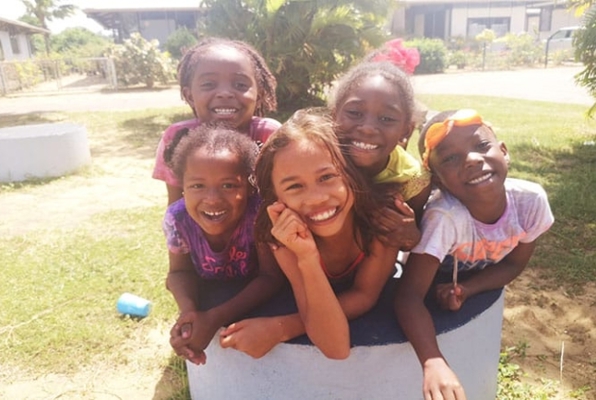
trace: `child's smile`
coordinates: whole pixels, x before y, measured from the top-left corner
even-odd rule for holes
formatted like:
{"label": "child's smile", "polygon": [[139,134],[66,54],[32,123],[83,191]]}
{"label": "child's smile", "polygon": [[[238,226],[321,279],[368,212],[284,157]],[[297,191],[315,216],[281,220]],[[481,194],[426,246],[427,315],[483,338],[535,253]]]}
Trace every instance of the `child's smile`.
{"label": "child's smile", "polygon": [[228,151],[219,151],[214,154],[203,148],[198,148],[188,158],[183,183],[185,204],[189,214],[201,228],[211,244],[224,245],[235,230],[246,209],[249,189],[247,179],[237,156]]}
{"label": "child's smile", "polygon": [[304,140],[289,144],[275,155],[272,179],[278,200],[300,215],[314,235],[327,237],[335,235],[343,229],[348,218],[352,219],[352,212],[353,198],[344,180],[333,163],[330,155],[326,148],[318,143]]}
{"label": "child's smile", "polygon": [[336,113],[336,119],[339,125],[338,134],[342,143],[349,145],[350,155],[358,166],[366,170],[369,175],[376,175],[384,169],[389,159],[389,155],[402,138],[406,137],[409,133],[405,114],[399,101],[400,97],[399,90],[382,76],[376,75],[363,78],[347,97],[344,103],[338,106]]}

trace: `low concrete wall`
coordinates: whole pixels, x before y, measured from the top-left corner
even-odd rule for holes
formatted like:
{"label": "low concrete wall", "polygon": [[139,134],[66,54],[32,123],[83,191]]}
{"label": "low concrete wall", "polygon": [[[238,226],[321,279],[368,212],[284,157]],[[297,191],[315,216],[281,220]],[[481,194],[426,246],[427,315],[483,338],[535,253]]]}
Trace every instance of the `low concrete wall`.
{"label": "low concrete wall", "polygon": [[[397,324],[392,310],[390,290],[386,290],[377,306],[366,315],[350,322],[352,347],[350,358],[340,361],[327,359],[303,336],[288,343],[280,344],[264,357],[256,360],[238,351],[221,348],[216,337],[206,350],[207,364],[199,367],[187,361],[189,384],[193,400],[214,399],[374,399],[409,400],[422,399],[422,374],[420,365],[412,347]],[[484,293],[469,299],[458,313],[446,312],[430,306],[437,331],[440,348],[465,387],[467,398],[477,400],[495,400],[503,308],[503,290]],[[289,300],[282,296],[254,314],[259,315],[278,315]]]}
{"label": "low concrete wall", "polygon": [[91,157],[85,127],[80,125],[65,123],[39,124],[4,128],[0,128],[0,182],[16,182],[34,178],[58,177],[75,171],[91,161]]}

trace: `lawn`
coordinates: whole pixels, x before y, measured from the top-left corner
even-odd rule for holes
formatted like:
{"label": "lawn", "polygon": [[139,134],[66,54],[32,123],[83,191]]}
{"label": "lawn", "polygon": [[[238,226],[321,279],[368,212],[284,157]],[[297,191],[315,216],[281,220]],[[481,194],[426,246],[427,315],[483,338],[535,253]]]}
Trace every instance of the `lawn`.
{"label": "lawn", "polygon": [[[167,267],[167,256],[160,224],[166,201],[165,187],[150,178],[156,144],[163,129],[171,123],[190,117],[186,108],[117,112],[29,114],[18,116],[0,116],[0,126],[66,121],[86,125],[94,163],[78,173],[57,179],[0,185],[0,207],[3,211],[0,221],[0,259],[4,268],[4,279],[0,280],[0,383],[0,396],[22,387],[34,388],[36,382],[48,392],[42,381],[50,377],[63,386],[51,392],[53,397],[92,398],[99,391],[112,393],[122,398],[133,398],[119,392],[118,379],[123,383],[138,377],[135,394],[147,393],[155,399],[186,399],[183,370],[169,348],[168,332],[176,314],[176,305],[163,285]],[[562,289],[570,298],[583,299],[596,281],[596,122],[584,119],[582,106],[479,97],[427,95],[419,98],[433,110],[474,107],[493,124],[499,138],[506,142],[512,158],[510,175],[539,182],[547,191],[556,220],[554,226],[540,241],[529,268],[537,279],[532,290],[547,292]],[[564,386],[557,384],[558,375],[543,374],[549,379],[541,384],[537,376],[524,377],[524,370],[514,368],[528,357],[528,343],[513,342],[516,346],[505,346],[501,385],[504,398],[534,399],[539,398],[594,398],[595,382],[578,378]],[[122,292],[132,292],[153,301],[150,317],[140,320],[120,317],[115,310],[116,301]],[[584,357],[578,359],[578,370],[586,370],[586,376],[596,376],[595,320],[593,314],[580,316],[592,321],[586,336]],[[532,362],[541,361],[538,353]]]}

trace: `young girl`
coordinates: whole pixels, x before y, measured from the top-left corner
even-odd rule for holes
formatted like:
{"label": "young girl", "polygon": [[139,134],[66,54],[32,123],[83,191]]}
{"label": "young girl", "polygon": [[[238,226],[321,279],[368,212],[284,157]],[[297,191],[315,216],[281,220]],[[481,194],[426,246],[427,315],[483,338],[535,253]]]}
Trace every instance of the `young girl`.
{"label": "young girl", "polygon": [[[171,332],[171,344],[176,353],[196,363],[205,363],[204,350],[219,327],[231,322],[271,296],[280,286],[283,278],[267,246],[254,246],[253,227],[260,200],[258,195],[250,183],[258,150],[257,145],[247,136],[225,128],[204,124],[190,131],[182,130],[174,140],[175,147],[170,147],[165,155],[169,165],[182,185],[183,198],[171,204],[166,211],[163,226],[169,251],[170,269],[167,278],[167,287],[173,295],[180,311],[180,316]],[[199,287],[215,281],[234,281],[246,286],[234,297],[205,311],[198,299]]]}
{"label": "young girl", "polygon": [[399,67],[388,61],[364,61],[351,69],[338,80],[329,102],[329,107],[337,126],[337,134],[342,144],[346,146],[347,154],[371,182],[384,185],[375,185],[375,191],[398,192],[395,204],[396,210],[385,207],[383,213],[377,217],[378,225],[384,228],[386,238],[404,250],[409,250],[418,241],[420,234],[412,217],[419,221],[431,188],[429,175],[421,167],[419,162],[404,149],[415,127],[413,120],[415,105],[412,87],[407,76]]}
{"label": "young girl", "polygon": [[184,55],[178,66],[178,77],[182,97],[192,109],[195,119],[175,123],[166,129],[158,145],[153,178],[165,181],[168,194],[168,205],[182,197],[181,183],[167,166],[163,158],[163,153],[178,130],[185,128],[192,129],[201,123],[214,122],[225,122],[235,129],[249,136],[252,140],[264,143],[272,132],[280,126],[278,121],[263,117],[266,112],[275,111],[277,105],[275,92],[276,88],[276,80],[260,54],[248,44],[238,41],[214,38],[206,38],[188,51]]}
{"label": "young girl", "polygon": [[534,251],[537,238],[549,229],[554,220],[543,188],[535,183],[507,177],[508,172],[509,154],[504,143],[498,141],[490,125],[473,110],[459,110],[440,113],[431,119],[421,133],[419,147],[423,162],[432,172],[433,180],[440,190],[434,193],[426,207],[422,222],[422,240],[411,252],[396,291],[395,308],[400,325],[414,348],[423,368],[423,389],[425,398],[466,399],[464,392],[458,379],[439,350],[432,318],[425,304],[426,293],[434,286],[433,295],[443,309],[458,311],[467,298],[478,293],[503,287],[514,279],[523,271]]}
{"label": "young girl", "polygon": [[[263,146],[257,164],[257,184],[263,200],[255,228],[257,239],[259,243],[275,243],[274,255],[293,288],[299,313],[273,317],[247,319],[233,324],[221,332],[221,346],[234,348],[255,357],[261,357],[279,343],[306,333],[311,340],[328,358],[346,358],[349,354],[349,333],[347,321],[363,314],[375,305],[383,287],[393,273],[397,249],[384,246],[376,237],[376,232],[366,213],[375,207],[368,193],[366,183],[355,168],[342,154],[329,117],[305,111],[298,111]],[[348,287],[342,292],[340,286]],[[339,293],[334,295],[334,286]]]}

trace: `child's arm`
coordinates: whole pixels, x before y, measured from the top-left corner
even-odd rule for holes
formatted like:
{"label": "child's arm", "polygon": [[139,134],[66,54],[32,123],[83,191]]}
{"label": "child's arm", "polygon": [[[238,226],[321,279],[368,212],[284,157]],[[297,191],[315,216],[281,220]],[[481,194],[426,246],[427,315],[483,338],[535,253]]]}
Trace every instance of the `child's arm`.
{"label": "child's arm", "polygon": [[[372,308],[376,303],[385,284],[393,272],[397,249],[384,247],[379,241],[375,240],[371,245],[371,253],[358,268],[353,287],[341,293],[337,298],[338,303],[341,307],[344,318],[351,319],[357,318]],[[234,324],[221,334],[226,336],[221,339],[222,346],[235,348],[257,358],[261,357],[279,343],[283,342],[307,333],[303,320],[299,314],[292,314],[278,317],[248,319]],[[293,256],[287,249],[281,248],[275,251],[275,255],[283,269],[291,282],[299,281],[300,277],[295,275],[298,268],[295,261],[285,260],[281,257],[289,257],[288,253]],[[329,330],[321,329],[324,341],[332,339]],[[337,332],[337,322],[333,322],[333,327],[327,328]],[[315,271],[323,271],[318,261],[315,267]],[[298,305],[300,300],[295,288],[294,291]],[[312,307],[320,308],[321,304],[315,302]],[[322,351],[324,345],[317,345]],[[309,338],[316,344],[310,333]],[[327,278],[323,275],[325,283]],[[332,322],[328,317],[328,322]]]}
{"label": "child's arm", "polygon": [[193,315],[193,320],[184,322],[177,321],[172,328],[170,332],[170,343],[176,354],[188,359],[197,364],[204,364],[205,360],[205,356],[201,348],[191,349],[189,343],[192,332],[192,325],[199,324],[198,305],[197,289],[199,284],[199,278],[195,271],[189,254],[176,254],[169,251],[170,268],[166,280],[166,287],[172,294],[179,308],[180,317]]}
{"label": "child's arm", "polygon": [[442,308],[454,311],[459,310],[467,298],[482,292],[503,287],[515,279],[522,272],[529,261],[535,249],[535,241],[528,243],[520,243],[505,257],[499,262],[475,273],[467,280],[460,282],[455,286],[451,283],[437,285],[437,300]]}
{"label": "child's arm", "polygon": [[407,203],[414,212],[416,220],[417,225],[419,226],[422,218],[424,207],[430,195],[432,189],[432,185],[430,183],[422,189],[417,195],[409,199]]}
{"label": "child's arm", "polygon": [[399,324],[414,348],[423,370],[423,392],[424,398],[447,398],[460,400],[466,398],[462,387],[457,377],[448,365],[439,349],[436,337],[434,324],[431,315],[424,303],[424,299],[431,285],[439,266],[439,260],[427,254],[410,253],[402,276],[399,280],[395,298],[394,307]]}
{"label": "child's arm", "polygon": [[[237,294],[227,301],[204,312],[194,311],[181,314],[177,322],[178,326],[182,327],[186,324],[192,324],[190,343],[193,349],[203,350],[209,343],[219,328],[241,317],[255,307],[271,297],[282,286],[283,276],[274,259],[268,246],[263,245],[257,247],[259,258],[259,271],[257,276],[253,279]],[[195,321],[201,319],[201,324],[197,325]],[[182,334],[180,339],[186,339]],[[182,343],[176,342],[180,346]]]}
{"label": "child's arm", "polygon": [[383,245],[379,240],[374,239],[370,246],[370,253],[361,263],[358,267],[352,287],[339,294],[338,298],[344,312],[349,320],[357,318],[370,310],[377,302],[381,292],[388,280],[395,271],[395,261],[397,257],[397,249]]}
{"label": "child's arm", "polygon": [[[349,330],[346,317],[321,267],[319,253],[311,233],[297,214],[280,203],[268,207],[268,213],[273,223],[272,234],[280,242],[287,246],[275,249],[275,257],[292,286],[299,313],[288,316],[247,320],[234,324],[222,332],[221,343],[223,347],[232,347],[246,352],[254,357],[262,356],[278,343],[306,333],[314,344],[329,358],[343,359],[349,355]],[[271,333],[264,337],[255,337],[262,330],[258,325],[265,320],[266,325],[271,327]]]}

